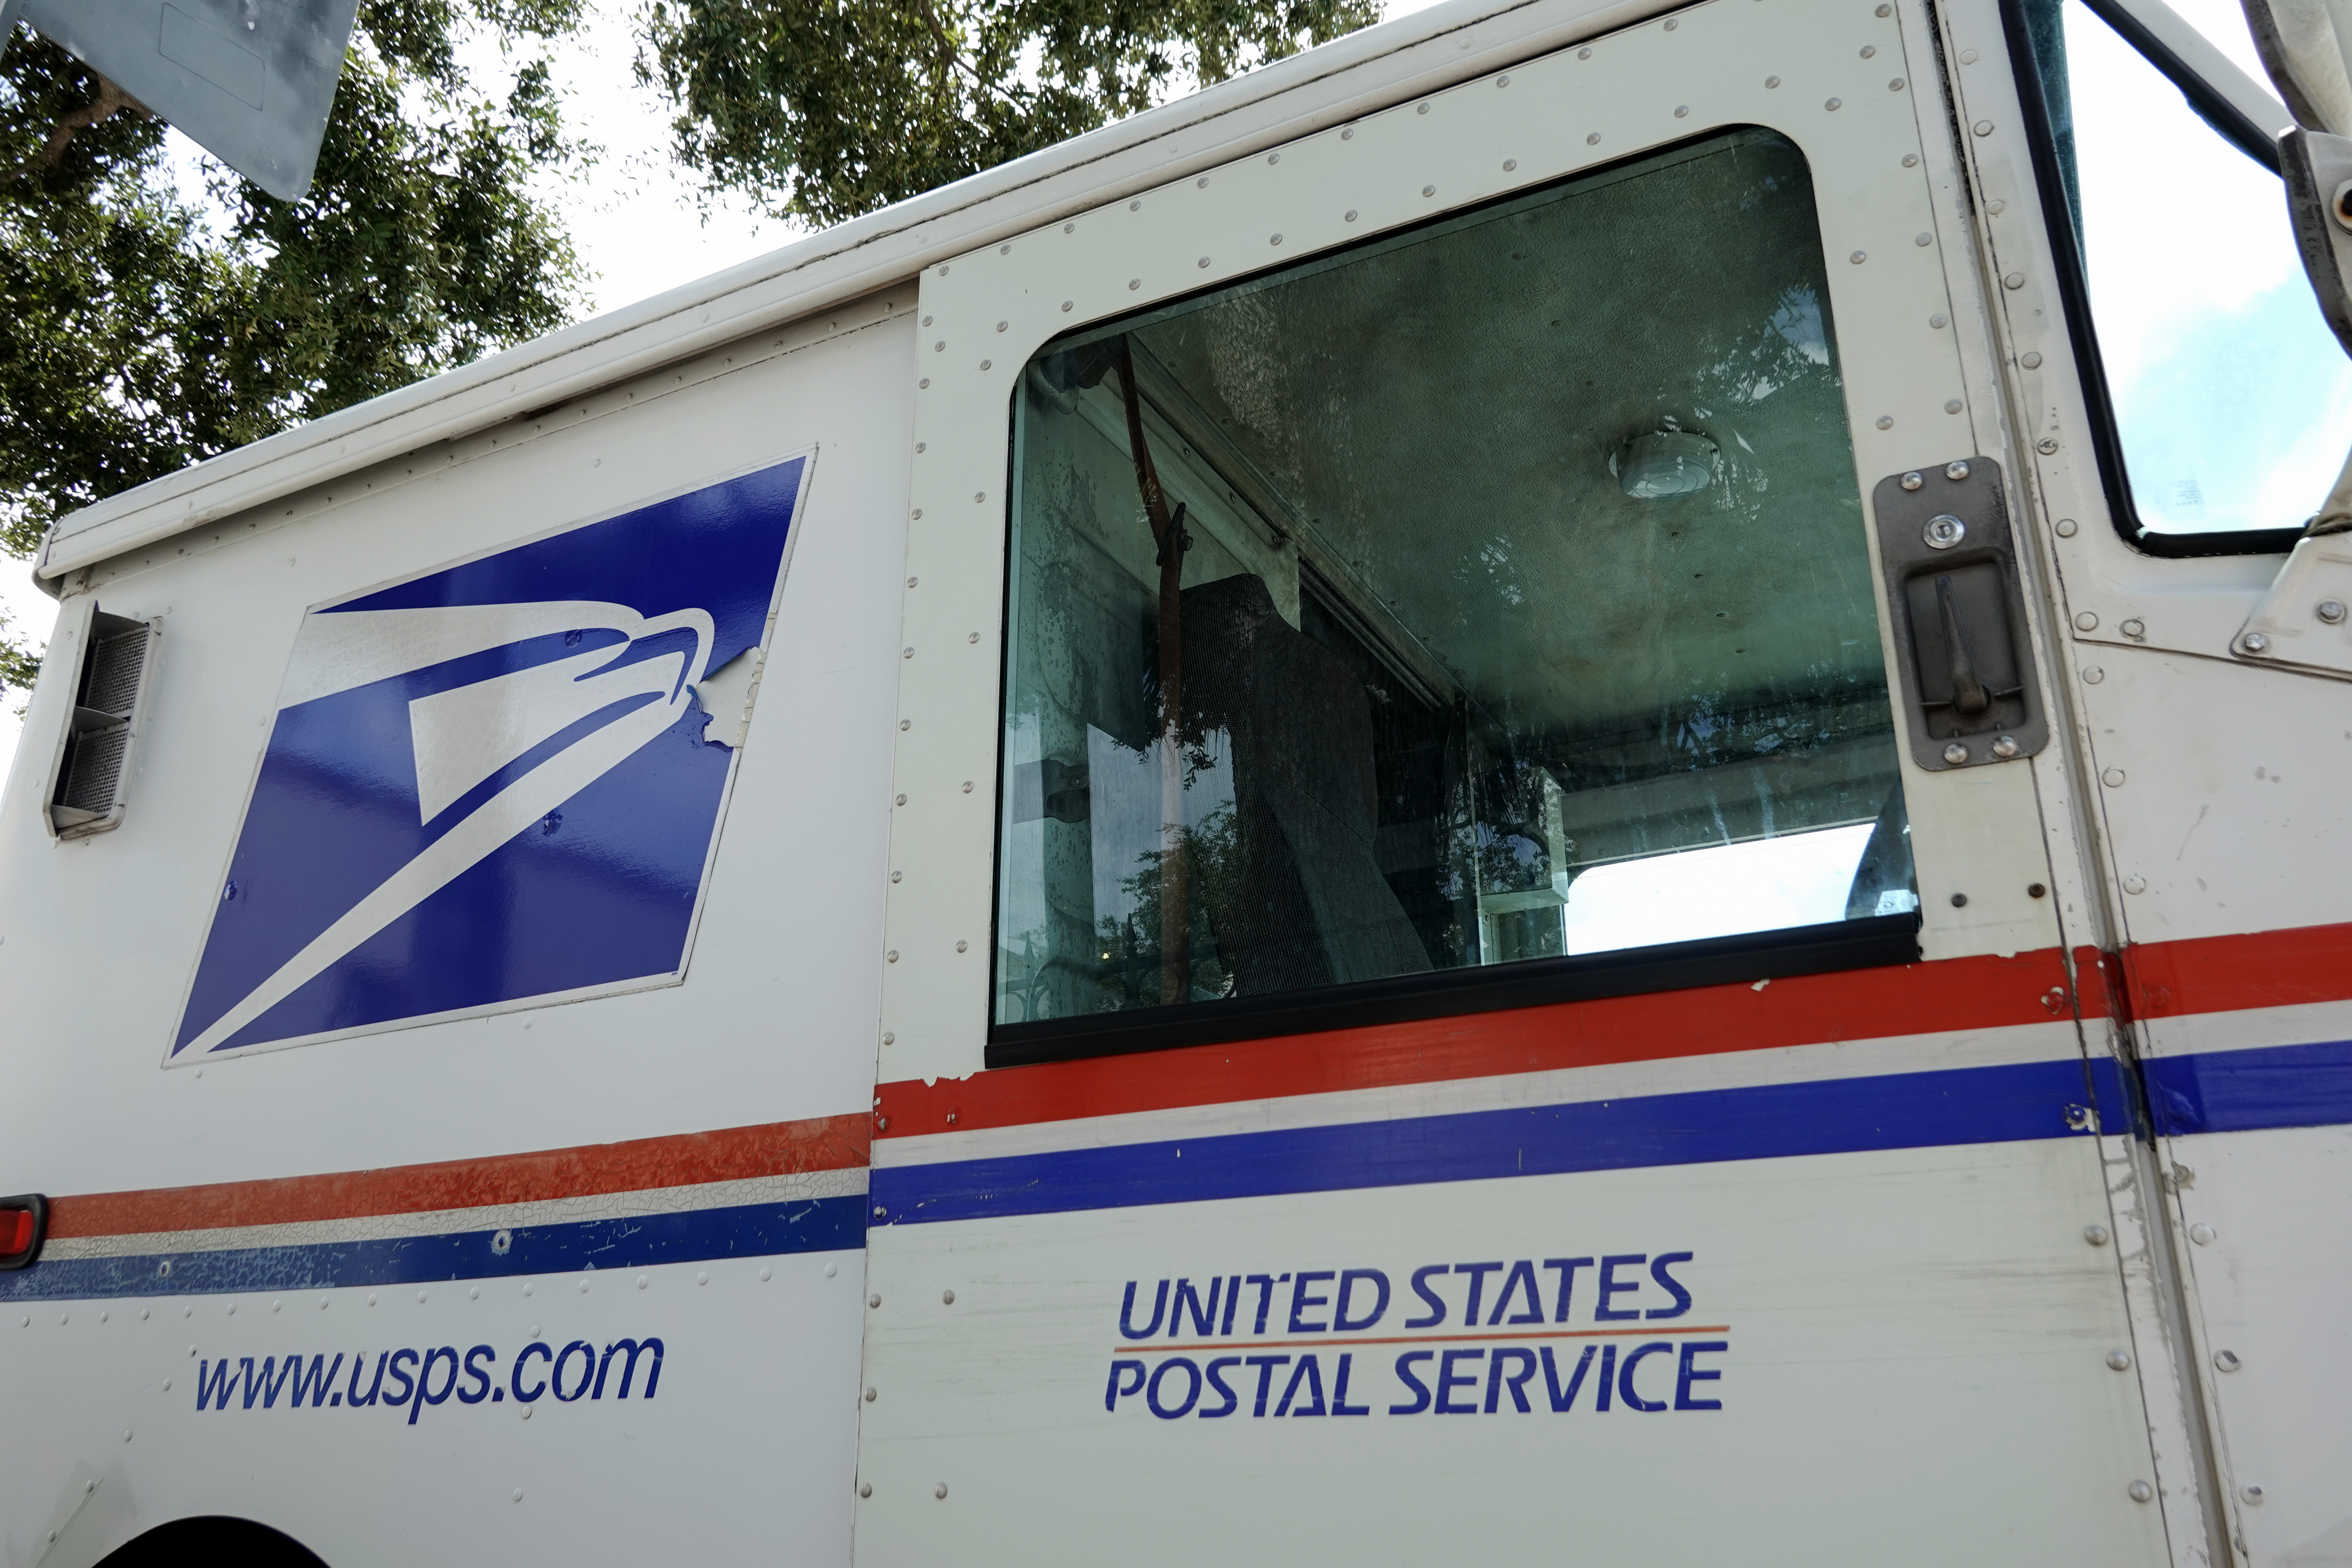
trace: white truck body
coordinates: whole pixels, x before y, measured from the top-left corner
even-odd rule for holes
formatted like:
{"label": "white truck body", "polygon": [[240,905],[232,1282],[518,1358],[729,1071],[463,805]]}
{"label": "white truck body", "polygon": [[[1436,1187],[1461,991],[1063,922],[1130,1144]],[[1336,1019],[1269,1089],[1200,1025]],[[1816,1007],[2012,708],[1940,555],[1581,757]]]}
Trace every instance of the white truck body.
{"label": "white truck body", "polygon": [[[1549,1549],[1662,1563],[2352,1563],[2352,1360],[2334,1302],[2352,1280],[2352,902],[2335,808],[2352,696],[2326,653],[2264,663],[2238,647],[2278,553],[2148,553],[2118,531],[1999,5],[1713,0],[1685,7],[1454,0],[806,241],[756,263],[128,491],[60,524],[38,563],[64,604],[0,813],[0,1192],[47,1194],[40,1257],[0,1283],[0,1558],[89,1565],[174,1520],[248,1519],[345,1565],[753,1554],[814,1563],[1360,1561]],[[1751,127],[1809,169],[1880,647],[1897,718],[1915,716],[1880,485],[1969,460],[2005,515],[2045,746],[1939,770],[1905,751],[1916,951],[1846,966],[1740,949],[1679,977],[1232,1027],[1109,1055],[1008,1024],[998,984],[1023,765],[1004,733],[1010,484],[1026,483],[1005,410],[1067,334]],[[156,626],[116,822],[85,833],[52,810],[97,615]],[[1215,548],[1244,549],[1228,469],[1154,426],[1163,475]]]}

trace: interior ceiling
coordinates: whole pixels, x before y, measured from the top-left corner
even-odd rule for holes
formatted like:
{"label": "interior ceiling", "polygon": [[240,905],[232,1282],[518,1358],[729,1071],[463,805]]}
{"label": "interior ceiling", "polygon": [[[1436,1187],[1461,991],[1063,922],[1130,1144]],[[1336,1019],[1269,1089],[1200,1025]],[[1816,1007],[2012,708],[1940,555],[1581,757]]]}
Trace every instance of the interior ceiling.
{"label": "interior ceiling", "polygon": [[[1825,321],[1827,293],[1808,175],[1793,146],[1747,132],[1454,224],[1336,266],[1326,262],[1177,310],[1135,336],[1371,590],[1453,670],[1476,702],[1514,728],[1606,734],[1700,713],[1857,695],[1885,685],[1844,403]],[[1638,501],[1623,494],[1608,461],[1615,447],[1670,418],[1713,438],[1722,454],[1715,483],[1689,496]]]}

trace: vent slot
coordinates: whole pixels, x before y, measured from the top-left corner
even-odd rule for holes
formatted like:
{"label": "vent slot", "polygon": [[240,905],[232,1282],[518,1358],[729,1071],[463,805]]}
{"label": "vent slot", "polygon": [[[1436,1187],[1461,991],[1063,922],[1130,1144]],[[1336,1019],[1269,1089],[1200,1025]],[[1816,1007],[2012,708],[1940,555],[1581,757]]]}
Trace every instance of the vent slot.
{"label": "vent slot", "polygon": [[49,808],[52,827],[59,837],[77,837],[119,826],[124,814],[131,752],[140,724],[142,706],[161,622],[142,622],[94,610],[77,685],[75,708],[62,742]]}

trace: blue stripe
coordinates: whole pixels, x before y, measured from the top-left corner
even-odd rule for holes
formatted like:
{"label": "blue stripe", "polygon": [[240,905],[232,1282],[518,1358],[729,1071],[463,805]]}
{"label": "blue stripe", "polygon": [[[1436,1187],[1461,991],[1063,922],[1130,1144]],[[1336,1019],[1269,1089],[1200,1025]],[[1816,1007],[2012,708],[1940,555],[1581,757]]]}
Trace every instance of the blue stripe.
{"label": "blue stripe", "polygon": [[2113,1061],[2070,1060],[1756,1087],[1237,1134],[871,1170],[871,1226],[942,1221],[1508,1177],[1879,1150],[2021,1141],[2079,1135],[2094,1083],[2109,1128],[2128,1128],[2121,1077]]}
{"label": "blue stripe", "polygon": [[2152,1058],[2142,1065],[2153,1117],[2158,1131],[2169,1135],[2352,1123],[2352,1042],[2338,1041]]}
{"label": "blue stripe", "polygon": [[850,1195],[510,1229],[508,1251],[494,1251],[494,1230],[396,1238],[100,1258],[47,1258],[20,1272],[0,1273],[0,1300],[67,1300],[407,1285],[857,1248],[864,1245],[865,1198]]}

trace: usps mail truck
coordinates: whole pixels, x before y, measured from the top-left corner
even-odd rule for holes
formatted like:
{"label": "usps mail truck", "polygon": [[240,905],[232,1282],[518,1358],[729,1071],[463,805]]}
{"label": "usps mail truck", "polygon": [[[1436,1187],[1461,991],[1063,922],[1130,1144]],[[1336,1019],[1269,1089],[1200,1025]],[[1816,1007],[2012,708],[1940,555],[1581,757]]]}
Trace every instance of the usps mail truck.
{"label": "usps mail truck", "polygon": [[2289,221],[2294,119],[2257,78],[2243,24],[2141,0],[1453,0],[92,506],[57,525],[37,565],[61,605],[0,822],[0,1554],[8,1563],[1080,1564],[1512,1563],[2304,1565],[2352,1563],[2352,847],[2341,821],[2352,742],[2352,552],[2315,512],[2352,439],[2352,377]]}

